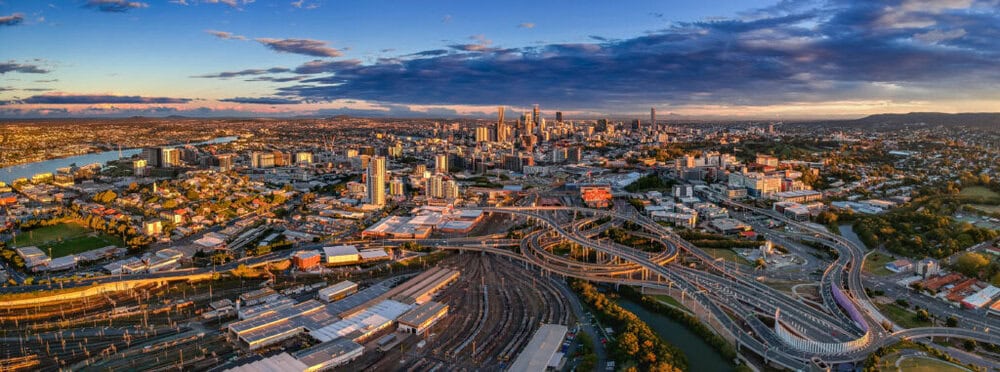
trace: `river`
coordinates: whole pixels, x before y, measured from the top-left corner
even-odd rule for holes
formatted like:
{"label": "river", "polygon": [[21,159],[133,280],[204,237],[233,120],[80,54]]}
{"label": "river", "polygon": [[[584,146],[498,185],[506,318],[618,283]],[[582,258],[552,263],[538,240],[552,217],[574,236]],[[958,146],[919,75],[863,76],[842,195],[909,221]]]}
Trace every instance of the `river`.
{"label": "river", "polygon": [[[110,161],[119,159],[119,151],[108,151],[48,160],[0,168],[0,181],[10,184],[15,180],[21,178],[29,178],[37,174],[46,173],[55,173],[57,169],[70,166],[74,164],[81,166],[97,163],[104,164]],[[234,141],[239,137],[231,136],[226,137],[220,137],[205,141],[190,143],[195,146],[201,145],[226,143]],[[141,153],[141,149],[128,149],[121,151],[121,156],[125,158]]]}
{"label": "river", "polygon": [[838,226],[840,233],[840,235],[864,249],[868,247],[864,244],[853,230],[852,224],[842,224]]}
{"label": "river", "polygon": [[681,324],[668,317],[649,311],[639,304],[623,298],[614,300],[621,306],[629,311],[634,313],[645,322],[667,342],[675,346],[683,352],[687,358],[689,370],[694,371],[720,372],[733,371],[734,367],[730,361],[720,354],[700,337]]}

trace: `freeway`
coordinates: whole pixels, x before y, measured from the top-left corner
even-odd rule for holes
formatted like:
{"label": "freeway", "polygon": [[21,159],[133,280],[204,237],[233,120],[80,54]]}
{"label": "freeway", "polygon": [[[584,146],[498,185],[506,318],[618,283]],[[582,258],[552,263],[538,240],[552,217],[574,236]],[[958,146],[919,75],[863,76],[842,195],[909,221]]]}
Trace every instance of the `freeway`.
{"label": "freeway", "polygon": [[[773,301],[787,296],[773,293],[773,289],[737,274],[727,274],[735,280],[702,280],[704,273],[695,283],[688,277],[678,274],[677,266],[653,263],[646,254],[630,248],[588,239],[564,228],[545,212],[567,211],[612,217],[629,221],[661,235],[662,239],[671,243],[667,245],[672,262],[681,248],[704,260],[707,266],[718,268],[710,257],[704,257],[699,251],[660,226],[633,213],[573,207],[504,207],[500,208],[484,208],[484,212],[516,214],[542,223],[550,230],[569,241],[635,263],[656,276],[657,282],[604,276],[589,272],[580,272],[568,267],[557,267],[543,260],[532,259],[531,263],[542,267],[550,273],[609,283],[635,285],[647,288],[679,289],[690,295],[702,309],[703,320],[710,324],[715,323],[716,330],[724,333],[742,347],[748,348],[774,362],[789,368],[798,369],[814,356],[822,356],[824,361],[837,363],[856,361],[864,358],[875,348],[890,344],[901,337],[918,337],[929,332],[939,332],[991,342],[994,338],[984,332],[969,330],[954,332],[941,328],[892,337],[880,327],[871,327],[875,321],[870,316],[862,320],[870,331],[851,341],[846,341],[850,348],[839,347],[836,352],[822,352],[808,351],[813,340],[801,340],[808,345],[790,345],[788,339],[779,337],[776,330],[766,326],[756,317],[757,312],[743,305],[757,301]],[[780,309],[794,318],[824,319],[827,314],[794,300],[773,303],[773,309]],[[854,263],[864,258],[859,252],[845,251],[839,264],[834,264],[828,271],[849,271],[849,276],[856,275],[860,283],[860,265]],[[760,296],[736,298],[735,293],[741,290],[760,291]],[[742,287],[711,293],[710,288],[722,289],[728,283],[737,283]],[[743,314],[744,327],[731,319],[729,314]],[[855,286],[849,290],[853,296],[858,291],[863,292],[863,287]],[[846,328],[843,335],[835,335],[837,340],[845,340],[849,333]],[[826,276],[832,289],[837,275]],[[787,322],[788,316],[782,318],[782,325]],[[850,303],[857,306],[854,298]],[[802,329],[801,324],[793,329]],[[710,281],[714,287],[706,286]],[[847,285],[852,286],[850,278]]]}

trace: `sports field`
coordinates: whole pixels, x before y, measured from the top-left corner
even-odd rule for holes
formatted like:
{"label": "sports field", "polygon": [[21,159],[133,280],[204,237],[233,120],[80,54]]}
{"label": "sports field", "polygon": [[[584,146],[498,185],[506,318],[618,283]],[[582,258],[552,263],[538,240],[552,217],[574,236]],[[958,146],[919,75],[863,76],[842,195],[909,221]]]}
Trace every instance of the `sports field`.
{"label": "sports field", "polygon": [[13,241],[13,247],[36,246],[46,253],[51,249],[52,258],[74,254],[111,245],[124,246],[123,242],[120,238],[93,231],[82,225],[74,223],[62,223],[54,225],[36,228],[19,234]]}

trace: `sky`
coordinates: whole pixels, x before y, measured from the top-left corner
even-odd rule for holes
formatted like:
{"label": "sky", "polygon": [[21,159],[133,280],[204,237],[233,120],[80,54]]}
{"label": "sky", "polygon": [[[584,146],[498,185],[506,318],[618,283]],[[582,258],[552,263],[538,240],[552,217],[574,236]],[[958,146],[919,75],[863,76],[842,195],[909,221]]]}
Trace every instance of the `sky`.
{"label": "sky", "polygon": [[518,112],[538,103],[546,114],[562,111],[568,117],[644,115],[654,106],[660,118],[707,118],[786,119],[849,118],[888,112],[994,112],[1000,107],[1000,0],[957,0],[817,1],[795,0],[630,1],[510,0],[506,1],[254,0],[0,0],[0,118],[165,116],[224,117],[357,115],[383,117],[489,117],[500,104]]}

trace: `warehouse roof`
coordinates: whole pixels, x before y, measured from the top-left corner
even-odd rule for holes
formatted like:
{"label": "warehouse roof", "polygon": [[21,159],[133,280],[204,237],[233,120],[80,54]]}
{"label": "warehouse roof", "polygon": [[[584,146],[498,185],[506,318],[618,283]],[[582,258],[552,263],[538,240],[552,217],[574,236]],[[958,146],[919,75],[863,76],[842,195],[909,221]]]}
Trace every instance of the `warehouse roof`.
{"label": "warehouse roof", "polygon": [[532,338],[511,366],[510,371],[524,371],[528,372],[537,371],[544,372],[553,356],[558,350],[568,330],[566,326],[557,324],[543,324],[535,333]]}
{"label": "warehouse roof", "polygon": [[419,326],[429,319],[433,318],[437,314],[443,309],[447,309],[448,305],[433,301],[429,301],[401,315],[398,320],[399,323],[414,326]]}

